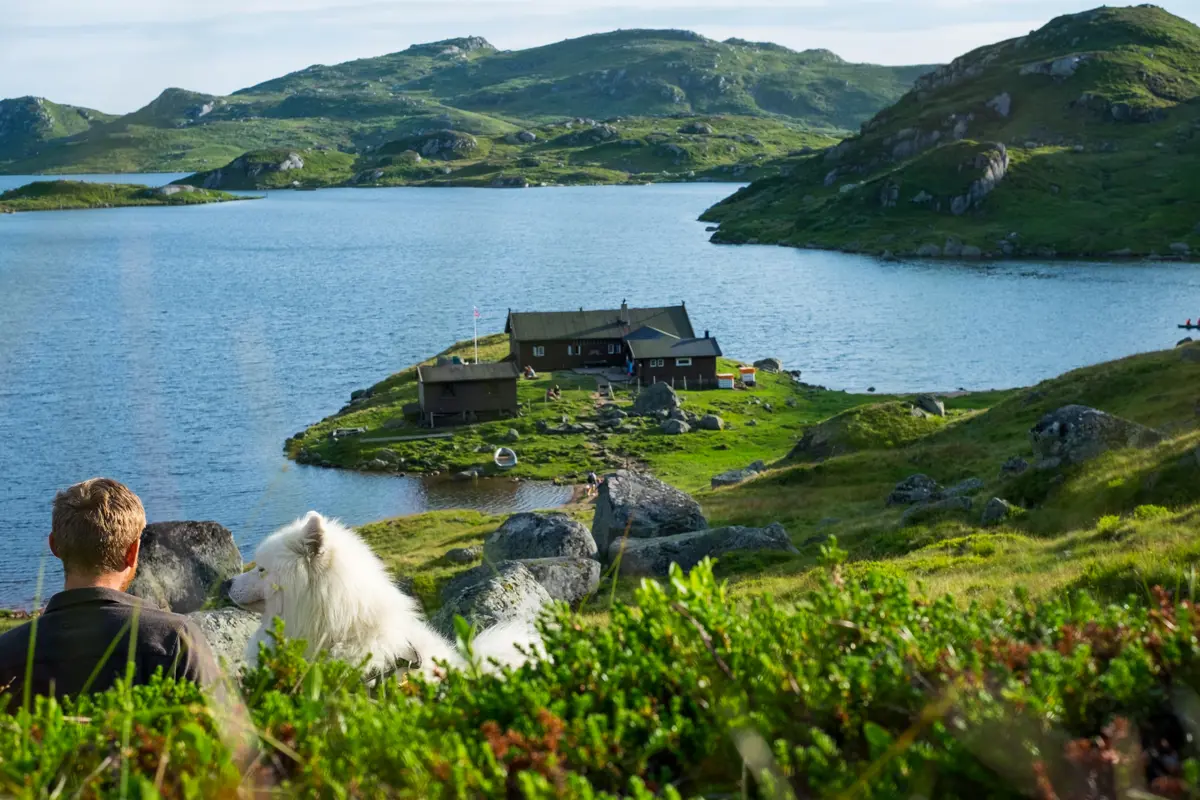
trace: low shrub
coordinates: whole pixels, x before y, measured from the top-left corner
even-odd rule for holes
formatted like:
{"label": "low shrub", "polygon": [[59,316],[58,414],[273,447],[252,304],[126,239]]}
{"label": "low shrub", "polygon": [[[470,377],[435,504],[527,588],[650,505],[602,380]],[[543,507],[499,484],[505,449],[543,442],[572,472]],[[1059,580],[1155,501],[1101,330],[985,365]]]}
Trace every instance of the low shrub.
{"label": "low shrub", "polygon": [[303,643],[287,642],[239,677],[248,716],[246,724],[193,687],[164,681],[61,703],[44,699],[0,721],[0,793],[22,796],[230,796],[255,789],[329,796],[592,798],[730,796],[795,797],[1126,797],[1130,790],[1173,797],[1187,796],[1199,776],[1187,727],[1200,668],[1193,605],[1157,590],[1152,600],[1103,607],[1083,593],[1036,604],[1021,596],[1007,603],[963,608],[950,597],[928,600],[912,593],[904,580],[878,571],[843,575],[844,554],[833,542],[822,551],[826,569],[818,587],[793,606],[759,598],[742,608],[732,603],[707,562],[685,575],[676,570],[665,583],[643,582],[633,604],[613,606],[610,625],[596,628],[561,607],[544,627],[549,657],[501,677],[453,671],[437,682],[392,677],[366,685],[352,664],[303,660]]}

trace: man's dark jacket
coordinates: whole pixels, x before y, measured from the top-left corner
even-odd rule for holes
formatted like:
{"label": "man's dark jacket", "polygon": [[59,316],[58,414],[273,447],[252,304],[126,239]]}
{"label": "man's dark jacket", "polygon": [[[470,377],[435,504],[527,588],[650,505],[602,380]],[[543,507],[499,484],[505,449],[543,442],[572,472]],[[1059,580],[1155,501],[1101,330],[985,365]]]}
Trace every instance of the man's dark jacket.
{"label": "man's dark jacket", "polygon": [[0,691],[8,692],[10,708],[22,700],[31,637],[35,642],[30,682],[33,695],[76,696],[82,691],[99,692],[111,687],[117,679],[125,676],[130,658],[130,634],[135,631],[132,678],[134,684],[146,684],[160,666],[166,677],[191,680],[204,685],[214,682],[220,674],[203,634],[186,618],[163,611],[131,595],[110,589],[83,588],[63,591],[53,596],[35,626],[30,622],[0,636]]}

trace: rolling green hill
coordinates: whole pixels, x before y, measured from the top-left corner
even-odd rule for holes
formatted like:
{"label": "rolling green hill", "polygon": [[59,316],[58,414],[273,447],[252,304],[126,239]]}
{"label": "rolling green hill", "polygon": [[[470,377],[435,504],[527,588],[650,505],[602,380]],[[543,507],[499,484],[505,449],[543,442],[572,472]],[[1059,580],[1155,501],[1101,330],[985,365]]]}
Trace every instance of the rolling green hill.
{"label": "rolling green hill", "polygon": [[254,149],[327,147],[358,155],[400,138],[448,129],[490,138],[570,118],[715,114],[771,118],[823,131],[849,130],[900,96],[929,67],[888,67],[847,63],[827,51],[795,52],[779,46],[741,41],[716,42],[690,32],[637,30],[595,35],[522,51],[502,52],[477,36],[414,46],[398,53],[331,66],[317,65],[222,97],[170,88],[146,107],[119,118],[102,117],[97,125],[65,131],[41,148],[0,151],[0,170],[8,173],[213,170]]}
{"label": "rolling green hill", "polygon": [[1059,18],[1028,36],[976,50],[919,79],[914,89],[863,126],[861,133],[827,152],[807,158],[788,176],[759,181],[707,212],[704,218],[722,223],[714,241],[772,243],[918,256],[1155,256],[1181,258],[1200,250],[1200,220],[1195,201],[1200,168],[1200,28],[1154,6],[1104,8]]}
{"label": "rolling green hill", "polygon": [[54,141],[85,132],[95,125],[110,120],[112,116],[90,109],[54,103],[43,98],[31,97],[22,97],[13,99],[0,100],[0,165],[7,161],[36,155],[39,150]]}
{"label": "rolling green hill", "polygon": [[271,189],[295,187],[428,185],[479,186],[511,188],[545,184],[582,184],[702,180],[746,181],[778,173],[788,161],[837,143],[837,138],[773,118],[721,116],[715,117],[628,117],[608,122],[573,120],[488,137],[449,129],[402,137],[358,156],[335,151],[308,149],[269,149],[252,151],[215,170],[203,171],[183,179],[180,183],[219,189]]}
{"label": "rolling green hill", "polygon": [[77,210],[137,206],[171,206],[194,205],[250,199],[223,192],[190,187],[168,186],[151,188],[141,185],[94,183],[78,181],[57,180],[34,182],[0,194],[0,214],[32,211]]}

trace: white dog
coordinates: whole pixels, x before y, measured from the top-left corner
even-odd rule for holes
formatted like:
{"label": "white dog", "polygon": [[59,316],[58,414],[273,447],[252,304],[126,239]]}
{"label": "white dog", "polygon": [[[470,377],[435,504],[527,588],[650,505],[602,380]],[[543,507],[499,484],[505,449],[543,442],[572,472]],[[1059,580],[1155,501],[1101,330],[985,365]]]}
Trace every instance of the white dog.
{"label": "white dog", "polygon": [[[251,666],[257,663],[259,643],[268,640],[275,616],[283,620],[287,637],[307,640],[309,657],[322,650],[350,663],[366,662],[367,673],[386,673],[406,661],[430,675],[439,661],[460,668],[467,664],[459,649],[427,625],[415,601],[394,585],[383,563],[354,531],[314,511],[276,532],[260,544],[255,555],[255,568],[234,578],[228,595],[239,607],[263,614],[263,621],[246,648],[246,660]],[[540,646],[540,637],[527,622],[497,625],[477,635],[472,648],[480,666],[486,668],[495,663],[515,667],[521,663]]]}

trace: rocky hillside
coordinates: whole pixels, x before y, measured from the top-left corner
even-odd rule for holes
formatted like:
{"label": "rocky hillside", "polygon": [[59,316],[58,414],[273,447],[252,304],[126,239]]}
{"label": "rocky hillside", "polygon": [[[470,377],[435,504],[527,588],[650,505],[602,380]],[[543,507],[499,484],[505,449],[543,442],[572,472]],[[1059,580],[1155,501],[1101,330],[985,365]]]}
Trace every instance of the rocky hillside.
{"label": "rocky hillside", "polygon": [[722,116],[716,117],[623,118],[601,121],[580,118],[491,136],[446,129],[405,136],[359,155],[316,149],[267,149],[248,152],[219,169],[204,171],[183,179],[181,183],[221,189],[271,189],[292,187],[442,185],[518,188],[547,184],[582,184],[702,180],[746,181],[778,173],[792,161],[837,143],[838,139],[771,118]]}
{"label": "rocky hillside", "polygon": [[824,130],[850,130],[902,95],[930,67],[888,67],[847,63],[827,51],[795,52],[779,46],[735,40],[720,43],[686,31],[618,31],[521,51],[499,51],[482,38],[470,37],[414,46],[398,53],[331,66],[318,65],[221,97],[170,88],[145,108],[90,130],[75,129],[71,138],[35,152],[22,152],[27,158],[0,167],[7,172],[124,171],[213,169],[253,149],[328,147],[358,154],[402,137],[446,129],[491,137],[569,118],[694,114],[769,117]]}
{"label": "rocky hillside", "polygon": [[94,125],[108,120],[112,117],[90,109],[58,104],[36,97],[24,97],[12,99],[0,100],[0,167],[6,162],[37,155],[40,149],[54,141],[87,131]]}
{"label": "rocky hillside", "polygon": [[1104,8],[1059,18],[1028,36],[976,50],[919,79],[911,92],[863,125],[860,134],[800,164],[790,176],[758,182],[706,213],[706,219],[722,222],[715,241],[772,243],[918,256],[1141,256],[1182,257],[1200,249],[1200,216],[1194,203],[1200,174],[1200,28],[1151,5],[1132,8]]}

